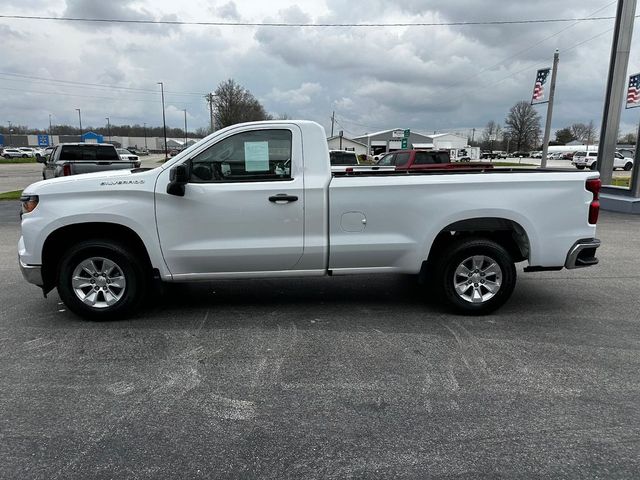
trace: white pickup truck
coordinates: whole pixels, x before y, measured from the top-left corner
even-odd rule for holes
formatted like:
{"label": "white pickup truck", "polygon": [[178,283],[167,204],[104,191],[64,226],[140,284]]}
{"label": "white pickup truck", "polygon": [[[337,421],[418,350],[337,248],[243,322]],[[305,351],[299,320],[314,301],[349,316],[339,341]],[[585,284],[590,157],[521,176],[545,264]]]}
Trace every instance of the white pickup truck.
{"label": "white pickup truck", "polygon": [[427,288],[436,289],[448,304],[461,313],[485,314],[499,307],[511,296],[516,280],[515,262],[529,261],[525,271],[556,270],[597,264],[595,253],[600,243],[595,237],[600,183],[597,172],[537,170],[443,171],[432,170],[416,173],[377,171],[332,173],[324,128],[309,121],[268,121],[234,125],[214,133],[155,169],[121,170],[58,178],[35,183],[24,190],[22,200],[22,234],[18,245],[20,265],[26,280],[41,287],[45,294],[56,287],[67,307],[83,317],[110,318],[127,315],[140,305],[153,281],[184,282],[237,278],[278,277],[390,273],[420,274]]}

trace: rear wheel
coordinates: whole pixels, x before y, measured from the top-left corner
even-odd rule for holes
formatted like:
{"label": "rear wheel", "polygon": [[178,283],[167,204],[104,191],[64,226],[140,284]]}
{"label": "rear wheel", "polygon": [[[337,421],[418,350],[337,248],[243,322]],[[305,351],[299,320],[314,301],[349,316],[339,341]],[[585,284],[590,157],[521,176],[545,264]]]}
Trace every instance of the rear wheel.
{"label": "rear wheel", "polygon": [[79,243],[68,250],[60,263],[58,283],[58,291],[62,300],[71,311],[83,317],[96,320],[105,320],[125,317],[135,311],[144,299],[147,288],[147,278],[144,267],[131,252],[122,245],[103,240],[87,240]]}
{"label": "rear wheel", "polygon": [[589,168],[591,169],[589,170],[595,171],[597,168],[597,163],[595,162],[591,164]]}
{"label": "rear wheel", "polygon": [[25,153],[24,155],[23,153],[22,158],[28,158],[28,157]]}
{"label": "rear wheel", "polygon": [[440,293],[447,304],[458,312],[469,315],[482,315],[490,313],[500,307],[510,298],[516,283],[516,269],[512,258],[506,249],[499,244],[491,240],[479,238],[463,240],[454,244],[444,252],[436,268],[437,281],[440,287]]}
{"label": "rear wheel", "polygon": [[633,163],[631,162],[627,162],[624,167],[625,172],[626,171],[630,171],[633,167]]}
{"label": "rear wheel", "polygon": [[580,170],[586,169],[585,168],[585,166],[583,165],[576,165],[576,168]]}

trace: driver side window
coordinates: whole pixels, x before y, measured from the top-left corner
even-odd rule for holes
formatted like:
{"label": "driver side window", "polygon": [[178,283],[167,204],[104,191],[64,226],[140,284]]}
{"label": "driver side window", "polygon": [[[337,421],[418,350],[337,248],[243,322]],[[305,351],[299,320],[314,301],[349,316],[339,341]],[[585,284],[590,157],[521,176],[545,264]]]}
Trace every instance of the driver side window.
{"label": "driver side window", "polygon": [[292,135],[290,130],[257,130],[240,133],[226,138],[210,147],[192,159],[190,181],[194,183],[253,181],[279,181],[291,179],[291,167]]}

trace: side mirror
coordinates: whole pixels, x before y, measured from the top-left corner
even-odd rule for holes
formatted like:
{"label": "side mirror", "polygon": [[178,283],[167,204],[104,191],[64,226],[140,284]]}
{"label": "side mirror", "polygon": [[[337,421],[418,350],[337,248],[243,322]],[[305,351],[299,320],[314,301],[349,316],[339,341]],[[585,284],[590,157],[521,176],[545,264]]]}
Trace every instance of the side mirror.
{"label": "side mirror", "polygon": [[46,163],[47,157],[43,155],[39,155],[37,156],[36,157],[36,161],[39,163]]}
{"label": "side mirror", "polygon": [[172,195],[181,196],[185,196],[185,187],[188,182],[190,177],[190,173],[189,162],[184,162],[170,169],[170,181],[167,187],[167,193]]}

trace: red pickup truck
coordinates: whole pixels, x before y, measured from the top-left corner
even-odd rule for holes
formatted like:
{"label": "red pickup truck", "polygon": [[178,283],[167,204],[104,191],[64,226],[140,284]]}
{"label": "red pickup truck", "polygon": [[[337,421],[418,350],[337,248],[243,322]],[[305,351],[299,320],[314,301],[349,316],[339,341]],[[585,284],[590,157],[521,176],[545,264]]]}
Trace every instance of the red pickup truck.
{"label": "red pickup truck", "polygon": [[490,169],[494,166],[490,163],[451,162],[449,152],[445,150],[399,150],[388,154],[379,159],[377,166],[395,166],[396,171],[401,171],[434,170],[443,169],[447,170],[454,169],[462,169],[466,170],[473,169]]}

